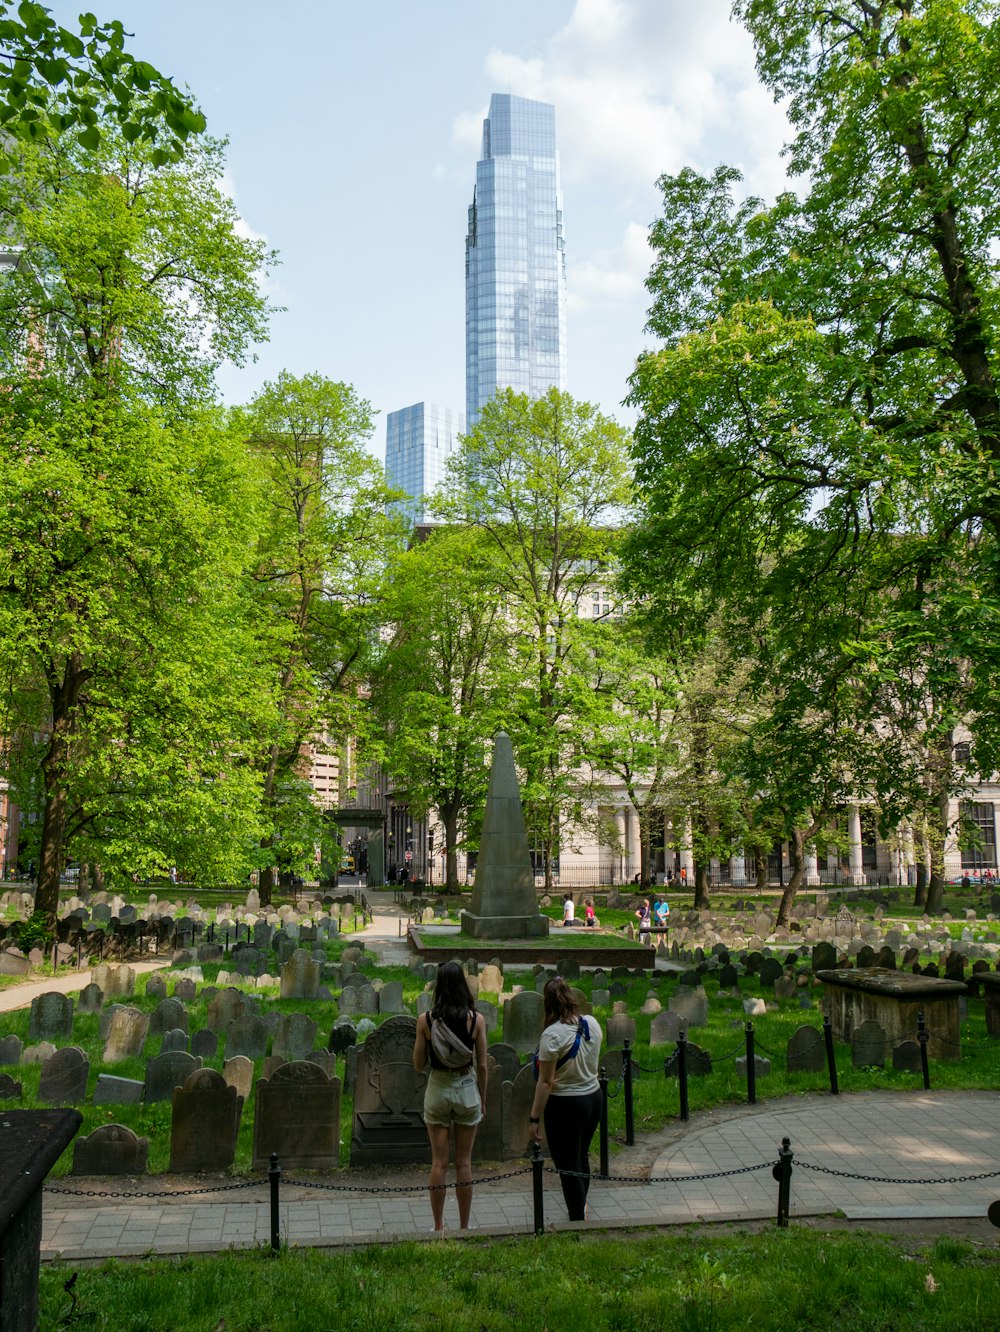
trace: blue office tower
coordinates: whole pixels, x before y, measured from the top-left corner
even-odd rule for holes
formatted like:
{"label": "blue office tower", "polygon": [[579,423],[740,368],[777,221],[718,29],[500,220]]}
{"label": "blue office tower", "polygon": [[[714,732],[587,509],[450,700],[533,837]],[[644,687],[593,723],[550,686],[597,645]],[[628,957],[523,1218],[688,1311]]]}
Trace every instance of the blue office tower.
{"label": "blue office tower", "polygon": [[470,430],[476,423],[483,405],[500,389],[508,387],[537,399],[551,387],[566,388],[566,280],[560,181],[553,106],[508,94],[493,94],[484,127],[482,151],[469,218],[466,246],[466,417]]}
{"label": "blue office tower", "polygon": [[408,521],[417,525],[434,521],[425,508],[422,498],[431,494],[445,477],[445,463],[465,429],[463,413],[428,403],[420,402],[386,415],[386,478],[390,487],[405,492],[407,499],[395,502],[394,509],[407,517]]}

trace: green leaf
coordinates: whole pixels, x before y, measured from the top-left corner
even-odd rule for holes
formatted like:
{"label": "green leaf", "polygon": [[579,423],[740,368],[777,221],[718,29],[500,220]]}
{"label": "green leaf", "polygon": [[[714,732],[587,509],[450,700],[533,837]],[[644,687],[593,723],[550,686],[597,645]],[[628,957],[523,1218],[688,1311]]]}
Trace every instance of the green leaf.
{"label": "green leaf", "polygon": [[90,151],[95,151],[100,148],[101,138],[99,130],[95,125],[91,125],[80,131],[77,135],[78,142],[85,148]]}

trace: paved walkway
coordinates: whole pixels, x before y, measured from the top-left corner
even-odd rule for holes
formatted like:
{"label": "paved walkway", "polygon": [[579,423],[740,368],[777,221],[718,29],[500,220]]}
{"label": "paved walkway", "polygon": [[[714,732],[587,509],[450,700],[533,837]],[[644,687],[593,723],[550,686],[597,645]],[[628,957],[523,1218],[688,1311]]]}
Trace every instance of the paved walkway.
{"label": "paved walkway", "polygon": [[[698,1114],[688,1126],[678,1122],[611,1158],[612,1180],[595,1180],[590,1194],[590,1225],[613,1229],[638,1225],[773,1220],[778,1190],[771,1173],[782,1138],[789,1137],[795,1157],[791,1193],[792,1220],[838,1214],[857,1221],[966,1218],[979,1220],[990,1243],[998,1235],[985,1221],[988,1206],[1000,1197],[1000,1092],[917,1092],[795,1097],[757,1107],[734,1107]],[[135,1198],[100,1197],[93,1194],[134,1191],[132,1180],[65,1179],[53,1184],[76,1196],[45,1190],[42,1257],[72,1261],[160,1253],[208,1252],[268,1243],[271,1211],[265,1182],[212,1191],[166,1195],[166,1190],[202,1189],[202,1182],[159,1176],[137,1182],[154,1196]],[[430,1216],[422,1169],[410,1168],[397,1172],[340,1172],[315,1181],[335,1185],[336,1191],[308,1189],[290,1179],[281,1182],[280,1225],[282,1240],[294,1245],[332,1246],[399,1238],[430,1237]],[[531,1174],[527,1164],[514,1161],[476,1188],[472,1218],[479,1233],[530,1233],[533,1227]],[[385,963],[406,962],[408,954],[398,923],[406,916],[388,891],[367,893],[376,917],[364,932],[365,942]],[[546,1228],[568,1226],[556,1175],[545,1172]],[[24,987],[0,993],[0,1011],[31,1002]],[[918,1182],[990,1173],[992,1178],[955,1184]],[[448,1192],[446,1223],[457,1227],[454,1193]],[[70,989],[86,983],[81,974],[66,979]],[[53,987],[53,981],[43,981],[33,992]],[[732,1171],[714,1179],[694,1178]]]}

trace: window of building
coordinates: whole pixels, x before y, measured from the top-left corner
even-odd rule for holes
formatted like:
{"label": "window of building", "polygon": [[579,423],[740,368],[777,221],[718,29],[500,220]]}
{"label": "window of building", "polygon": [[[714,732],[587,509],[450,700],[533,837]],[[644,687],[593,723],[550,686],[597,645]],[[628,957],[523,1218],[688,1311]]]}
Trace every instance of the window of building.
{"label": "window of building", "polygon": [[965,801],[960,804],[961,834],[961,864],[963,869],[997,868],[996,843],[996,827],[993,803]]}

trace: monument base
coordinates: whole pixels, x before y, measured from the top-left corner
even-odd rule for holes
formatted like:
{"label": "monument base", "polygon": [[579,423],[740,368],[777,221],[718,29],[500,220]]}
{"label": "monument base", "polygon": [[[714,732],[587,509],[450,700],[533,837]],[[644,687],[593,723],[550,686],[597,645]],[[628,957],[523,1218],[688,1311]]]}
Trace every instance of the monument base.
{"label": "monument base", "polygon": [[491,939],[516,939],[544,937],[549,933],[549,918],[541,914],[517,916],[480,916],[464,910],[460,918],[460,927],[462,932],[476,938]]}

